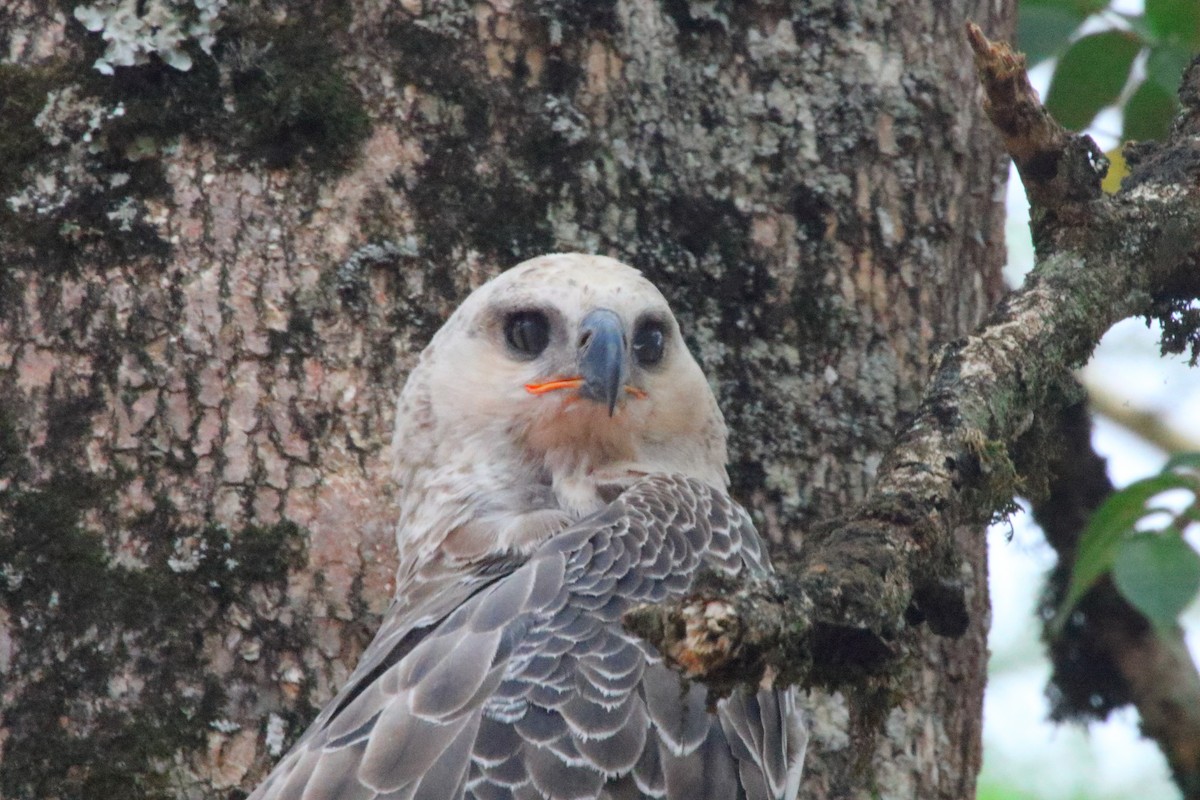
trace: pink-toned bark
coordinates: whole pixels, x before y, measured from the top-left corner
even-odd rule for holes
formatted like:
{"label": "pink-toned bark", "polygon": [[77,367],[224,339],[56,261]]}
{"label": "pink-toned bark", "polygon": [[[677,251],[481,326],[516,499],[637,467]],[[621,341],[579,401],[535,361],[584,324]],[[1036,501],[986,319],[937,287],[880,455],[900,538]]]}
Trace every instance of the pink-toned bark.
{"label": "pink-toned bark", "polygon": [[[196,599],[186,663],[136,665],[168,632],[98,619],[98,634],[63,623],[64,638],[95,651],[125,639],[108,680],[81,693],[73,710],[111,708],[136,717],[155,694],[215,698],[192,741],[142,769],[189,797],[225,797],[260,778],[281,744],[273,730],[292,737],[347,676],[392,593],[395,554],[389,448],[395,394],[426,339],[468,290],[537,250],[576,249],[614,254],[645,270],[668,294],[730,417],[735,490],[780,550],[800,546],[804,526],[863,497],[896,423],[911,413],[936,346],[972,329],[999,293],[1002,162],[978,104],[973,71],[959,32],[966,16],[1006,26],[1012,3],[850,4],[842,10],[763,3],[726,19],[689,4],[597,3],[584,10],[508,2],[467,5],[362,1],[330,35],[342,74],[371,117],[370,129],[341,169],[311,170],[303,158],[276,169],[199,129],[151,149],[165,188],[134,199],[134,214],[165,247],[106,251],[78,246],[69,265],[21,231],[37,220],[17,218],[0,241],[0,315],[0,421],[16,433],[19,469],[0,458],[0,492],[41,490],[72,470],[107,481],[93,504],[80,510],[79,530],[103,547],[107,569],[140,570]],[[968,797],[978,766],[986,604],[979,532],[962,532],[975,624],[961,641],[912,637],[913,666],[891,705],[877,696],[812,693],[813,743],[806,797]],[[0,596],[0,758],[39,736],[24,705],[55,655],[36,651],[22,617],[58,625],[47,593]],[[258,526],[296,524],[301,562],[236,584],[238,596],[224,600],[193,581],[215,541],[241,555]],[[78,24],[28,2],[10,7],[4,39],[12,64],[28,71],[81,55]],[[80,186],[66,150],[45,154],[7,191],[11,197],[40,180]],[[226,76],[253,53],[217,46],[215,59]],[[95,727],[81,717],[63,719],[66,735],[88,743]],[[65,785],[84,785],[88,771],[54,764],[26,781],[58,768]],[[54,79],[90,87],[83,62]],[[114,215],[124,198],[114,190],[95,202]],[[101,179],[136,164],[85,167]],[[273,25],[303,13],[282,3]],[[235,14],[217,42],[239,36]]]}

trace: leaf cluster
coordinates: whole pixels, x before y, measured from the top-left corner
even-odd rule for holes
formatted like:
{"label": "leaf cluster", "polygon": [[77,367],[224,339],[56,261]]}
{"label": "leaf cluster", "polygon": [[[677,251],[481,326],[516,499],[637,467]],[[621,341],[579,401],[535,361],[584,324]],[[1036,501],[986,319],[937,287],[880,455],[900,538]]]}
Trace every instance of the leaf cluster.
{"label": "leaf cluster", "polygon": [[1018,13],[1018,43],[1033,64],[1055,57],[1057,61],[1044,105],[1067,128],[1083,131],[1103,108],[1120,104],[1124,112],[1122,140],[1163,139],[1178,108],[1178,86],[1183,70],[1200,47],[1200,4],[1192,0],[1146,0],[1142,15],[1115,11],[1106,0],[1022,0]]}
{"label": "leaf cluster", "polygon": [[[1171,458],[1159,474],[1135,482],[1109,496],[1093,515],[1081,537],[1066,594],[1051,625],[1051,630],[1061,630],[1071,612],[1091,587],[1109,574],[1118,591],[1159,630],[1175,626],[1178,616],[1200,592],[1200,555],[1183,536],[1187,528],[1200,522],[1200,453],[1184,453]],[[1162,506],[1162,497],[1169,492],[1184,492],[1191,496],[1181,512]]]}

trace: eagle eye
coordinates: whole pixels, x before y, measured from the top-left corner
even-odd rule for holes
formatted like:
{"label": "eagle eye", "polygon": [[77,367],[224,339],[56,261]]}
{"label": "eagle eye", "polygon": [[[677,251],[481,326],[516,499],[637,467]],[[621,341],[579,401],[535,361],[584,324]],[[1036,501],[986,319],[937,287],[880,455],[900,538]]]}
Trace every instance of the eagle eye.
{"label": "eagle eye", "polygon": [[665,340],[665,332],[662,323],[656,320],[648,320],[639,324],[634,333],[632,347],[636,361],[642,367],[653,367],[660,363],[663,357]]}
{"label": "eagle eye", "polygon": [[515,312],[509,315],[505,323],[504,331],[506,342],[516,353],[529,358],[535,357],[544,351],[549,341],[549,321],[544,312],[533,310]]}

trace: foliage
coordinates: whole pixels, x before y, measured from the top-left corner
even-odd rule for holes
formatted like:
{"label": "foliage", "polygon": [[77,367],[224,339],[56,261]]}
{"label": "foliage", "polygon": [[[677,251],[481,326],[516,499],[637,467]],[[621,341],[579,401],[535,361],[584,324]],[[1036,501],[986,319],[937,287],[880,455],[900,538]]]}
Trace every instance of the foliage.
{"label": "foliage", "polygon": [[[1107,0],[1022,0],[1019,10],[1018,41],[1032,63],[1057,59],[1045,102],[1048,109],[1064,126],[1076,129],[1088,128],[1101,110],[1112,105],[1123,108],[1122,140],[1162,139],[1178,107],[1178,84],[1192,54],[1200,49],[1200,4],[1194,0],[1146,0],[1141,15],[1119,11]],[[1158,628],[1173,625],[1179,613],[1200,592],[1200,556],[1183,538],[1184,528],[1200,519],[1200,455],[1175,457],[1160,474],[1137,482],[1114,494],[1098,509],[1081,538],[1066,595],[1053,623],[1057,630],[1089,588],[1109,574],[1118,590]],[[1182,514],[1173,514],[1154,504],[1158,497],[1175,489],[1192,494],[1191,502]],[[1125,171],[1119,149],[1109,155],[1115,163],[1104,189],[1115,192]]]}
{"label": "foliage", "polygon": [[[1178,107],[1177,92],[1181,74],[1200,45],[1200,4],[1192,0],[1146,0],[1142,15],[1118,12],[1103,0],[1022,0],[1019,11],[1018,42],[1032,65],[1053,57],[1058,59],[1045,102],[1048,109],[1066,127],[1078,130],[1086,129],[1104,107],[1119,105],[1124,109],[1124,126],[1120,137],[1126,141],[1163,138]],[[1144,69],[1135,68],[1144,58]]]}
{"label": "foliage", "polygon": [[[1159,474],[1140,480],[1113,494],[1097,509],[1080,539],[1067,593],[1053,623],[1058,630],[1084,594],[1104,576],[1109,573],[1118,590],[1159,629],[1174,626],[1179,613],[1200,593],[1200,555],[1184,538],[1185,529],[1200,521],[1200,453],[1186,453],[1171,458]],[[1182,511],[1174,512],[1160,504],[1163,494],[1179,490],[1191,496]]]}

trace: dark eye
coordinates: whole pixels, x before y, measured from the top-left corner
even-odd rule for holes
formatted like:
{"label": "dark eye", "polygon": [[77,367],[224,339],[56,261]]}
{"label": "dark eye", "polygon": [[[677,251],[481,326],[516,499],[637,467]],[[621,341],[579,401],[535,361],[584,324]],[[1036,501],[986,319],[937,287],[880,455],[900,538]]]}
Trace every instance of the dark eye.
{"label": "dark eye", "polygon": [[539,311],[520,311],[512,314],[507,318],[504,329],[506,341],[511,348],[522,355],[532,357],[539,355],[547,346],[549,339],[549,322],[545,314]]}
{"label": "dark eye", "polygon": [[634,334],[632,345],[635,358],[638,364],[645,367],[651,367],[657,365],[662,359],[664,350],[665,334],[662,324],[656,321],[647,321],[640,324]]}

